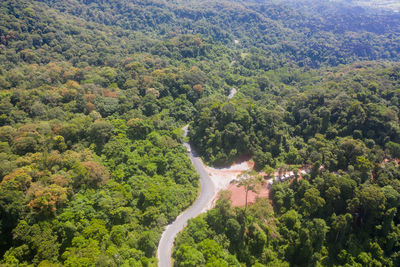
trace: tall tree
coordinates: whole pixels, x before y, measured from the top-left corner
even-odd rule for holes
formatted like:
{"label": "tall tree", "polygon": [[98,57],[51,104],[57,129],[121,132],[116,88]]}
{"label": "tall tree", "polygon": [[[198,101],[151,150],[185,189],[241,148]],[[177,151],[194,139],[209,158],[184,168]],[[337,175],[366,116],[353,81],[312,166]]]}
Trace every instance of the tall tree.
{"label": "tall tree", "polygon": [[245,190],[245,209],[244,211],[246,216],[246,211],[248,203],[248,192],[251,191],[255,193],[257,193],[259,190],[261,186],[262,180],[262,176],[258,175],[257,171],[251,170],[247,170],[243,171],[239,174],[237,179],[236,182],[238,186],[243,186]]}

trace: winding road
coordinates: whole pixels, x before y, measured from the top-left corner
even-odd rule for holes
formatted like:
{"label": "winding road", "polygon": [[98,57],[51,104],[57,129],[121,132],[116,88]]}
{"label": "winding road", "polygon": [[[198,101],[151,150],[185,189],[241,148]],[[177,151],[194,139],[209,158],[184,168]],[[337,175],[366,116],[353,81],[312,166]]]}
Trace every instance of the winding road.
{"label": "winding road", "polygon": [[[186,225],[189,219],[196,217],[203,212],[204,212],[211,207],[212,201],[215,195],[215,187],[206,170],[202,162],[201,158],[196,155],[189,143],[184,143],[184,145],[187,149],[193,165],[200,176],[200,195],[193,205],[177,217],[174,222],[167,226],[161,237],[158,247],[158,267],[168,267],[172,266],[171,257],[174,241],[177,235]],[[188,129],[186,125],[183,129],[186,137]]]}
{"label": "winding road", "polygon": [[[158,257],[158,267],[168,267],[172,266],[171,256],[175,238],[180,231],[185,227],[189,219],[196,217],[203,212],[211,208],[213,200],[216,194],[216,188],[209,176],[199,155],[198,157],[189,142],[185,142],[184,145],[188,150],[191,161],[200,177],[200,195],[193,205],[177,217],[174,222],[167,226],[162,235],[158,247],[157,255]],[[227,99],[231,99],[237,92],[236,88],[232,88]],[[186,137],[188,132],[188,125],[182,128],[184,131],[184,137]]]}

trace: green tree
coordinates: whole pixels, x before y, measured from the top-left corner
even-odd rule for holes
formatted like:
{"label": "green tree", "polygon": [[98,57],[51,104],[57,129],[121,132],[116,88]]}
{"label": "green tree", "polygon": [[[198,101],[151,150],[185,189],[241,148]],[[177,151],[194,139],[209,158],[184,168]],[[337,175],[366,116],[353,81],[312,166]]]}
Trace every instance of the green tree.
{"label": "green tree", "polygon": [[305,192],[304,197],[301,202],[301,206],[303,213],[307,216],[311,216],[317,214],[320,210],[324,206],[326,202],[325,201],[320,195],[320,193],[318,189],[314,188],[310,188]]}
{"label": "green tree", "polygon": [[400,158],[400,144],[398,143],[396,143],[391,141],[386,144],[386,147],[391,155],[392,155],[393,158]]}
{"label": "green tree", "polygon": [[248,203],[248,192],[251,191],[255,193],[257,193],[261,185],[262,179],[263,178],[254,171],[242,171],[238,176],[236,182],[238,186],[244,187],[245,193],[245,208],[244,212],[246,217],[246,211]]}
{"label": "green tree", "polygon": [[183,243],[175,253],[175,259],[177,263],[177,266],[182,267],[193,267],[205,264],[205,260],[202,253],[195,248],[189,245]]}
{"label": "green tree", "polygon": [[110,123],[106,121],[98,121],[93,124],[89,130],[89,134],[91,138],[96,145],[98,151],[100,152],[105,144],[106,144],[111,137],[112,135],[113,125]]}

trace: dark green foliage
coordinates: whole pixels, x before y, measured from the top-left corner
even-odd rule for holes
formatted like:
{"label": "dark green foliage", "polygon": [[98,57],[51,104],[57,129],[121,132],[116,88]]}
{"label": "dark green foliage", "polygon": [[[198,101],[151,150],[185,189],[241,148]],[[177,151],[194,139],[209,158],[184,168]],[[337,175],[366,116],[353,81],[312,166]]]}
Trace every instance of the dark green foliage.
{"label": "dark green foliage", "polygon": [[[218,218],[219,206],[208,212],[206,222],[211,229],[205,238],[214,239],[241,262],[250,267],[257,262],[268,266],[290,265],[295,266],[315,266],[350,265],[354,266],[377,265],[390,266],[398,263],[399,244],[395,240],[399,236],[398,197],[400,190],[398,181],[400,173],[396,158],[399,133],[399,103],[391,101],[387,94],[397,95],[398,80],[393,80],[392,76],[397,70],[396,64],[359,63],[354,65],[327,70],[312,71],[288,85],[282,85],[288,81],[277,79],[277,75],[285,76],[285,69],[268,72],[274,84],[269,90],[255,88],[254,77],[259,70],[240,76],[252,85],[242,86],[242,92],[247,96],[239,95],[231,100],[212,97],[203,99],[197,103],[198,112],[192,126],[191,139],[205,159],[214,164],[231,162],[242,155],[251,155],[257,168],[270,172],[271,166],[279,172],[284,172],[295,164],[301,164],[311,172],[301,180],[288,183],[275,183],[270,190],[275,213],[269,215],[279,220],[272,231],[270,222],[262,221],[255,225],[255,213],[247,212],[247,219],[242,217],[245,211],[235,208],[237,218]],[[201,241],[189,239],[184,233],[178,240],[197,249]],[[227,142],[223,140],[228,136],[233,122],[240,128]],[[238,120],[238,110],[245,110],[250,115],[248,120]],[[188,231],[194,232],[194,225],[189,225]],[[372,80],[381,85],[371,85]]]}
{"label": "dark green foliage", "polygon": [[[194,112],[192,101],[197,100],[204,92],[197,90],[207,86],[209,75],[195,66],[208,65],[197,61],[184,66],[177,60],[180,56],[167,56],[148,53],[156,43],[174,51],[174,45],[182,46],[191,41],[192,52],[187,52],[188,57],[206,56],[208,51],[196,49],[203,40],[193,35],[186,35],[176,39],[156,40],[115,27],[91,23],[55,10],[37,1],[7,1],[0,4],[1,21],[0,112],[0,162],[0,243],[1,265],[48,265],[83,266],[150,265],[155,263],[155,253],[162,228],[193,202],[197,195],[198,179],[180,142],[182,137],[176,129],[192,119]],[[228,53],[220,57],[229,57]]]}
{"label": "dark green foliage", "polygon": [[[167,33],[183,33],[189,31],[211,37],[217,41],[228,43],[235,39],[240,40],[240,45],[249,48],[256,46],[268,52],[293,61],[300,65],[318,66],[322,64],[335,65],[349,63],[357,59],[369,60],[382,59],[399,59],[399,52],[397,48],[399,44],[399,19],[397,14],[386,14],[372,10],[354,7],[353,2],[308,0],[296,1],[239,1],[235,0],[213,1],[201,1],[167,2],[156,0],[141,2],[134,2],[123,0],[113,0],[106,3],[89,1],[58,1],[40,0],[59,10],[65,11],[75,16],[104,25],[111,25],[118,26],[124,29],[147,32],[152,31],[159,35],[163,35]],[[171,51],[168,46],[155,46],[152,50],[158,54],[170,56],[176,55],[183,58],[190,58],[203,55],[209,47],[198,41],[185,40],[185,37],[178,37],[184,44],[178,45]],[[274,60],[266,60],[261,57],[255,56],[242,64],[247,68],[268,70],[274,64]],[[36,60],[28,55],[28,60]],[[260,82],[263,89],[266,83]],[[77,35],[82,33],[74,29]],[[288,83],[293,79],[288,76]]]}
{"label": "dark green foliage", "polygon": [[[372,151],[386,148],[393,158],[397,157],[396,150],[400,135],[398,103],[394,104],[387,101],[386,93],[392,92],[393,96],[397,94],[398,81],[392,82],[391,75],[396,69],[395,65],[388,64],[383,68],[374,64],[361,63],[350,67],[337,68],[333,71],[326,70],[312,71],[303,74],[302,80],[290,85],[283,85],[284,81],[277,80],[272,88],[264,93],[260,89],[254,89],[254,93],[249,92],[249,88],[255,86],[254,76],[261,70],[239,76],[252,86],[243,86],[242,90],[248,97],[238,96],[231,100],[216,97],[204,98],[197,103],[198,112],[194,119],[190,135],[192,142],[198,146],[198,151],[209,162],[215,165],[220,165],[232,162],[240,156],[249,155],[254,159],[256,169],[262,169],[266,167],[279,167],[283,162],[287,164],[312,164],[319,162],[331,171],[346,170],[351,165],[364,174],[362,178],[364,181],[373,168],[374,163],[383,160],[382,155],[374,158],[367,156]],[[272,79],[276,79],[288,70],[282,69],[267,73]],[[371,80],[378,81],[381,85],[380,89],[375,91],[368,89]],[[333,79],[329,76],[332,72],[341,77]],[[283,92],[280,88],[286,88]]]}
{"label": "dark green foliage", "polygon": [[[175,252],[176,266],[184,266],[185,262],[191,260],[190,255],[182,255],[183,251],[188,250],[196,251],[197,259],[201,259],[208,265],[216,266],[217,263],[223,266],[240,266],[239,262],[245,262],[246,264],[255,263],[259,261],[266,256],[265,251],[269,244],[265,231],[275,231],[272,216],[272,209],[268,202],[261,200],[249,208],[249,213],[253,214],[246,219],[250,221],[249,225],[243,226],[243,214],[241,210],[233,210],[230,206],[230,202],[225,196],[221,195],[221,199],[217,203],[216,207],[205,215],[189,221],[188,227],[177,237]],[[268,230],[262,223],[270,223]],[[221,224],[217,222],[227,222]]]}
{"label": "dark green foliage", "polygon": [[[244,208],[231,208],[226,197],[222,196],[214,209],[206,214],[191,221],[183,233],[178,237],[176,253],[184,247],[189,247],[194,250],[198,250],[206,260],[210,251],[202,251],[205,242],[217,241],[220,247],[213,245],[211,250],[217,259],[225,259],[224,249],[247,266],[251,266],[257,262],[269,266],[304,266],[349,264],[362,267],[366,264],[391,265],[397,262],[398,243],[399,231],[397,209],[400,199],[399,189],[395,190],[390,184],[397,184],[400,173],[398,167],[391,169],[391,163],[380,167],[378,173],[387,172],[393,178],[386,181],[386,185],[381,187],[370,181],[363,181],[356,177],[362,173],[344,174],[333,174],[326,171],[320,172],[311,180],[305,176],[302,180],[290,183],[272,184],[271,197],[275,209],[275,213],[266,199],[260,199],[244,212]],[[181,258],[176,257],[176,265],[180,267]],[[248,218],[243,218],[245,213]],[[227,222],[221,225],[221,221]]]}
{"label": "dark green foliage", "polygon": [[[229,164],[241,156],[252,156],[256,168],[269,174],[309,166],[312,171],[301,180],[273,185],[271,191],[274,211],[266,200],[259,200],[245,210],[232,208],[226,197],[221,197],[215,208],[191,222],[177,240],[175,254],[177,266],[252,266],[302,266],[329,265],[396,266],[400,264],[399,226],[400,176],[396,158],[400,157],[399,99],[400,67],[394,62],[356,62],[360,60],[399,60],[399,14],[356,8],[342,1],[235,1],[130,1],[126,0],[94,1],[4,0],[0,7],[0,266],[154,266],[156,250],[162,229],[195,200],[198,190],[198,179],[182,144],[182,126],[193,121],[190,127],[190,139],[204,159],[215,165]],[[225,96],[233,87],[239,92],[229,101]]]}
{"label": "dark green foliage", "polygon": [[279,113],[262,108],[247,101],[230,101],[223,103],[211,98],[204,100],[198,104],[199,111],[194,121],[194,124],[190,132],[191,141],[198,147],[199,151],[210,163],[218,165],[228,164],[234,161],[238,156],[244,155],[256,154],[255,162],[259,165],[264,164],[269,164],[273,165],[272,160],[267,156],[261,159],[257,154],[261,146],[264,147],[268,144],[267,151],[260,151],[260,153],[269,153],[273,156],[278,156],[282,138],[279,133],[279,129],[282,124],[282,117]]}
{"label": "dark green foliage", "polygon": [[398,143],[393,142],[389,142],[386,144],[386,148],[389,150],[389,154],[390,153],[392,157],[396,158],[400,158],[400,144]]}

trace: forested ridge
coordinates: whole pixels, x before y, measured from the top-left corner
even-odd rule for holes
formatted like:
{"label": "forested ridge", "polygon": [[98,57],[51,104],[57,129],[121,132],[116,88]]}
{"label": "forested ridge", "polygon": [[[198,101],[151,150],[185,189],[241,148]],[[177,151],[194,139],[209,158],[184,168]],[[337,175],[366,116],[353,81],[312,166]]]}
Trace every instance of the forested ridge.
{"label": "forested ridge", "polygon": [[[240,266],[239,262],[251,266],[398,266],[399,232],[397,207],[400,202],[399,185],[400,172],[398,162],[393,160],[400,156],[398,109],[399,81],[396,77],[399,69],[397,64],[384,65],[373,63],[359,63],[355,65],[325,70],[322,77],[320,71],[303,75],[296,81],[287,85],[273,73],[268,74],[270,85],[262,94],[256,81],[248,97],[238,96],[231,100],[224,98],[204,98],[195,105],[198,110],[190,132],[192,141],[210,164],[223,165],[233,161],[243,154],[251,155],[255,163],[255,168],[270,175],[275,170],[285,171],[294,170],[295,177],[291,182],[274,183],[270,190],[271,203],[262,198],[248,209],[231,207],[229,196],[222,195],[215,209],[191,221],[177,241],[175,256],[181,266],[208,264],[212,266]],[[311,166],[311,172],[300,179],[299,169],[303,166]]]}
{"label": "forested ridge", "polygon": [[[242,86],[244,95],[230,100],[219,97],[202,98],[196,105],[197,112],[192,125],[191,139],[208,162],[215,164],[231,163],[241,155],[253,155],[256,165],[260,169],[266,166],[276,167],[276,162],[284,161],[288,164],[306,164],[311,152],[321,154],[322,151],[310,150],[307,146],[316,138],[323,138],[323,144],[334,143],[341,138],[349,137],[363,141],[370,149],[376,146],[384,149],[389,142],[399,142],[400,131],[398,118],[399,106],[398,74],[399,68],[397,64],[357,63],[351,66],[315,71],[301,72],[291,69],[280,69],[268,72],[257,70],[248,74],[235,74],[234,86]],[[345,163],[340,163],[338,158],[330,162],[332,154],[316,157],[326,165],[332,164],[332,170],[346,169]],[[316,162],[314,157],[309,163]],[[347,162],[348,158],[342,160]]]}
{"label": "forested ridge", "polygon": [[235,0],[213,1],[164,1],[160,0],[142,1],[124,1],[120,0],[106,1],[42,1],[57,9],[95,22],[107,25],[117,25],[125,29],[138,30],[161,35],[190,34],[200,34],[211,37],[226,44],[231,43],[233,39],[239,39],[244,46],[248,48],[255,46],[276,54],[280,58],[291,61],[297,64],[317,67],[323,64],[335,65],[348,63],[361,59],[365,60],[386,59],[399,59],[398,47],[400,42],[399,29],[400,22],[398,14],[392,13],[384,14],[365,8],[360,8],[343,1],[330,2],[326,0],[280,1],[247,1]]}
{"label": "forested ridge", "polygon": [[[179,128],[191,119],[194,111],[193,103],[206,91],[218,86],[221,78],[211,79],[201,65],[223,66],[225,54],[218,60],[218,45],[212,47],[197,36],[187,35],[159,41],[138,33],[127,32],[119,28],[110,28],[69,16],[30,1],[6,1],[1,3],[2,34],[1,71],[1,180],[0,188],[2,265],[37,265],[62,264],[66,266],[111,265],[154,265],[156,249],[162,228],[193,202],[198,193],[198,178],[181,143],[182,134]],[[156,49],[158,44],[166,49]]]}
{"label": "forested ridge", "polygon": [[[176,241],[174,256],[176,266],[317,266],[347,265],[352,266],[399,266],[399,216],[397,211],[400,201],[399,169],[400,145],[399,107],[400,95],[399,34],[400,14],[360,7],[341,1],[150,1],[118,0],[106,1],[6,0],[0,2],[0,266],[155,266],[157,245],[163,229],[196,199],[199,189],[198,177],[184,148],[182,127],[190,123],[189,139],[206,163],[217,166],[228,165],[245,154],[254,160],[256,170],[267,172],[311,166],[311,173],[298,180],[272,185],[270,200],[262,199],[246,209],[232,208],[226,195],[222,195],[215,208],[192,221]],[[232,87],[239,91],[232,99],[226,98]]]}

